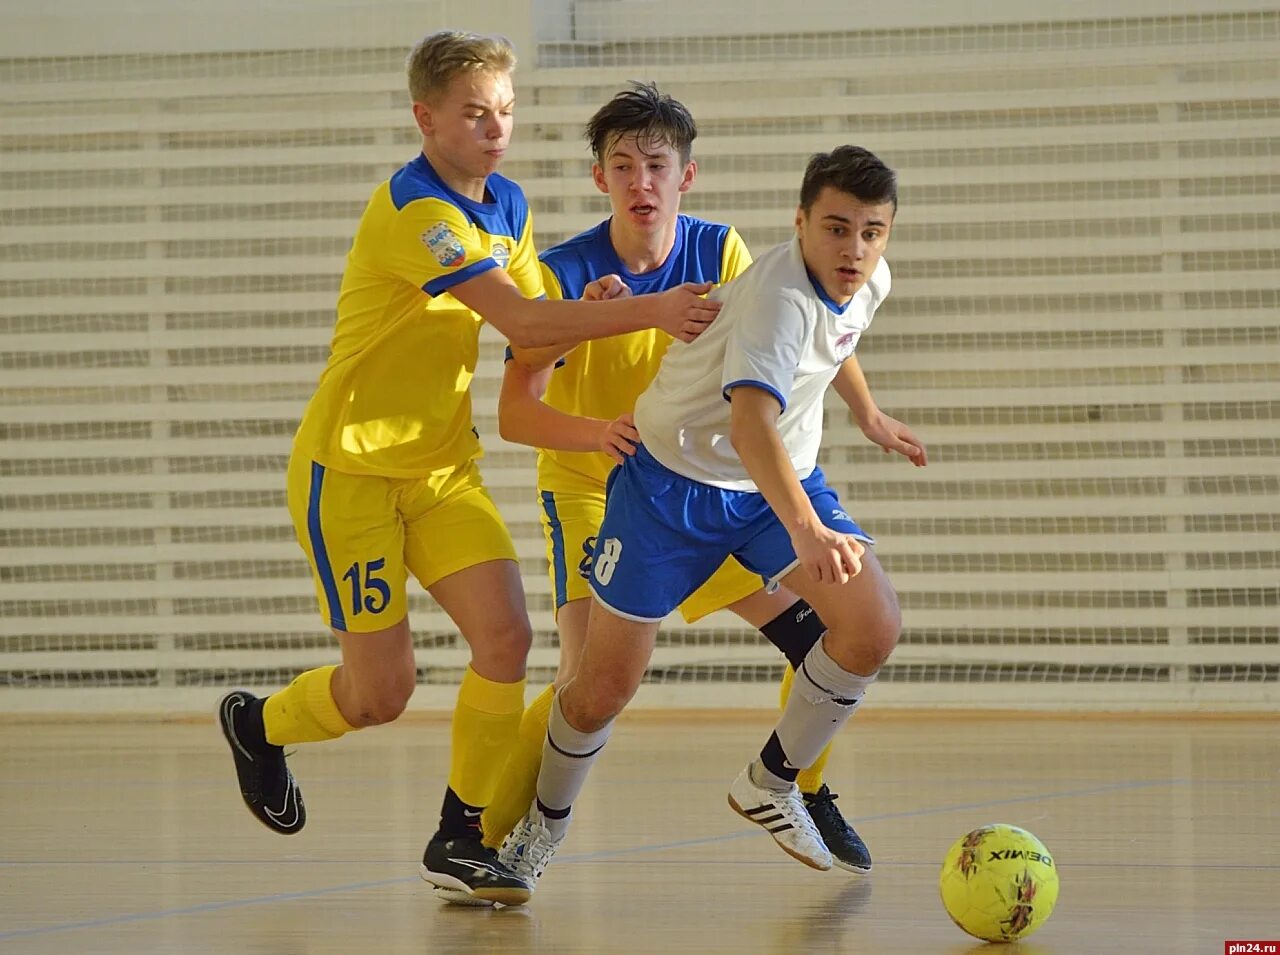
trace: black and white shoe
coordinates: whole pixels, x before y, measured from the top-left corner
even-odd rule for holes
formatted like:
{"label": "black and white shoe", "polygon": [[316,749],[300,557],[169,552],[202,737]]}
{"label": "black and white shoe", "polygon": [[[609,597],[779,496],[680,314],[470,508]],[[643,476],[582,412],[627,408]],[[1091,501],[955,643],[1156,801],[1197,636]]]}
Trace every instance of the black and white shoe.
{"label": "black and white shoe", "polygon": [[728,793],[728,803],[740,815],[767,830],[782,849],[797,860],[813,868],[824,871],[830,869],[834,860],[804,805],[797,786],[792,783],[787,791],[777,791],[759,786],[752,780],[748,764],[733,782]]}
{"label": "black and white shoe", "polygon": [[861,838],[844,818],[833,802],[838,796],[830,791],[829,787],[824,783],[817,793],[803,793],[805,807],[833,856],[834,865],[850,871],[869,872],[873,866],[869,850]]}
{"label": "black and white shoe", "polygon": [[525,904],[531,896],[532,888],[528,881],[515,873],[500,861],[496,851],[483,845],[479,831],[472,835],[447,837],[439,833],[427,844],[420,867],[421,877],[436,888],[437,897],[449,903],[467,905],[493,905],[516,906]]}
{"label": "black and white shoe", "polygon": [[498,852],[499,859],[507,868],[524,879],[534,888],[564,839],[564,834],[557,838],[553,836],[543,815],[539,810],[536,801],[528,813],[506,838]]}
{"label": "black and white shoe", "polygon": [[219,724],[232,752],[242,798],[252,814],[269,829],[282,834],[294,834],[302,829],[306,821],[306,812],[301,792],[287,767],[282,747],[247,741],[244,733],[237,730],[237,717],[258,698],[244,690],[234,690],[222,698],[218,710]]}

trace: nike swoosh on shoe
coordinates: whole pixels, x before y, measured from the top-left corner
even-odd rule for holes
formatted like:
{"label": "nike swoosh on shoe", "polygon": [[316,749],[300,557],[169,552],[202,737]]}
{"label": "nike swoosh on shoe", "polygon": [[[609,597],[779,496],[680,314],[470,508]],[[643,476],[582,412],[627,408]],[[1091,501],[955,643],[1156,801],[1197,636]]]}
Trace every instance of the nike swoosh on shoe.
{"label": "nike swoosh on shoe", "polygon": [[478,872],[487,872],[495,876],[502,878],[511,878],[511,873],[502,871],[485,862],[471,859],[453,857],[449,857],[447,861],[457,864],[469,866]]}
{"label": "nike swoosh on shoe", "polygon": [[[282,806],[278,812],[263,804],[263,811],[278,825],[284,829],[292,829],[298,825],[299,817],[297,794],[297,788],[291,774],[288,778],[288,786]],[[283,819],[290,810],[292,810],[292,819],[287,822]]]}
{"label": "nike swoosh on shoe", "polygon": [[233,745],[250,761],[256,762],[253,756],[239,740],[235,729],[234,714],[236,708],[245,706],[243,700],[229,695],[223,702],[223,723],[226,729],[226,733]]}

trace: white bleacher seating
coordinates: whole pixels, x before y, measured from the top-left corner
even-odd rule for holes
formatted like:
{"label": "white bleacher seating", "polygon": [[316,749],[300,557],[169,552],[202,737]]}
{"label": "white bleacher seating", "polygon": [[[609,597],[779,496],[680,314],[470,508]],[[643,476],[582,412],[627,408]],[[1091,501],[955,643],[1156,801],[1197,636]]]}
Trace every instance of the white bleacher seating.
{"label": "white bleacher seating", "polygon": [[[1280,165],[1280,12],[1186,42],[1174,21],[1097,48],[1037,49],[1030,30],[1019,50],[907,52],[852,72],[849,57],[794,55],[775,60],[545,67],[519,73],[518,135],[506,170],[530,196],[541,248],[591,225],[608,210],[590,182],[581,124],[627,78],[658,79],[699,117],[699,177],[685,210],[735,224],[756,252],[786,238],[806,156],[848,140],[869,146],[900,170],[902,205],[890,253],[895,290],[859,352],[882,407],[911,424],[930,446],[931,466],[919,472],[869,446],[840,407],[830,406],[825,469],[853,512],[881,541],[878,551],[901,593],[907,630],[877,696],[903,704],[1257,708],[1280,702]],[[227,53],[208,58],[209,76],[90,78],[4,83],[0,132],[0,710],[202,710],[223,685],[277,686],[298,669],[335,659],[283,503],[283,471],[293,427],[325,358],[344,251],[369,190],[418,149],[393,51],[369,51],[367,73],[269,75]],[[727,614],[690,626],[672,618],[661,639],[647,700],[688,705],[772,705],[778,655]],[[531,677],[548,678],[557,656],[529,452],[498,439],[494,409],[502,342],[487,328],[474,392],[488,480],[518,539],[536,634]],[[467,654],[447,618],[420,592],[410,598],[423,682],[416,705],[446,705]]]}

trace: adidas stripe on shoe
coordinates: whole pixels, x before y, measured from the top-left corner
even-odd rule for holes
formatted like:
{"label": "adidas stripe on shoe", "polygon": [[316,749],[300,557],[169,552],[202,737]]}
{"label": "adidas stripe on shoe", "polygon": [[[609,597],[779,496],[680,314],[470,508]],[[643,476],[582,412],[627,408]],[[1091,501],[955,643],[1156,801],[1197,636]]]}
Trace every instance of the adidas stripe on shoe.
{"label": "adidas stripe on shoe", "polygon": [[789,791],[777,791],[758,786],[751,780],[749,765],[738,776],[731,785],[728,795],[728,803],[740,815],[765,829],[785,852],[810,867],[825,871],[833,866],[833,858],[805,807],[798,789],[793,783]]}

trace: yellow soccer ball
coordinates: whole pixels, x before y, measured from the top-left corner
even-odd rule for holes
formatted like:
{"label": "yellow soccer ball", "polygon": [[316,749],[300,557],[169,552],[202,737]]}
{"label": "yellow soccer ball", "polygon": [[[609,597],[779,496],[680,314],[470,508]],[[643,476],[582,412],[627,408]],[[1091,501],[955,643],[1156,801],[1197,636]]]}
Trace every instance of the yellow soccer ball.
{"label": "yellow soccer ball", "polygon": [[1047,848],[1030,832],[1010,825],[992,824],[973,830],[955,842],[947,853],[940,875],[940,890],[944,907],[954,922],[969,935],[988,941],[1012,941],[1027,937],[1040,928],[1052,912],[1058,897],[1059,884],[1057,867]]}

